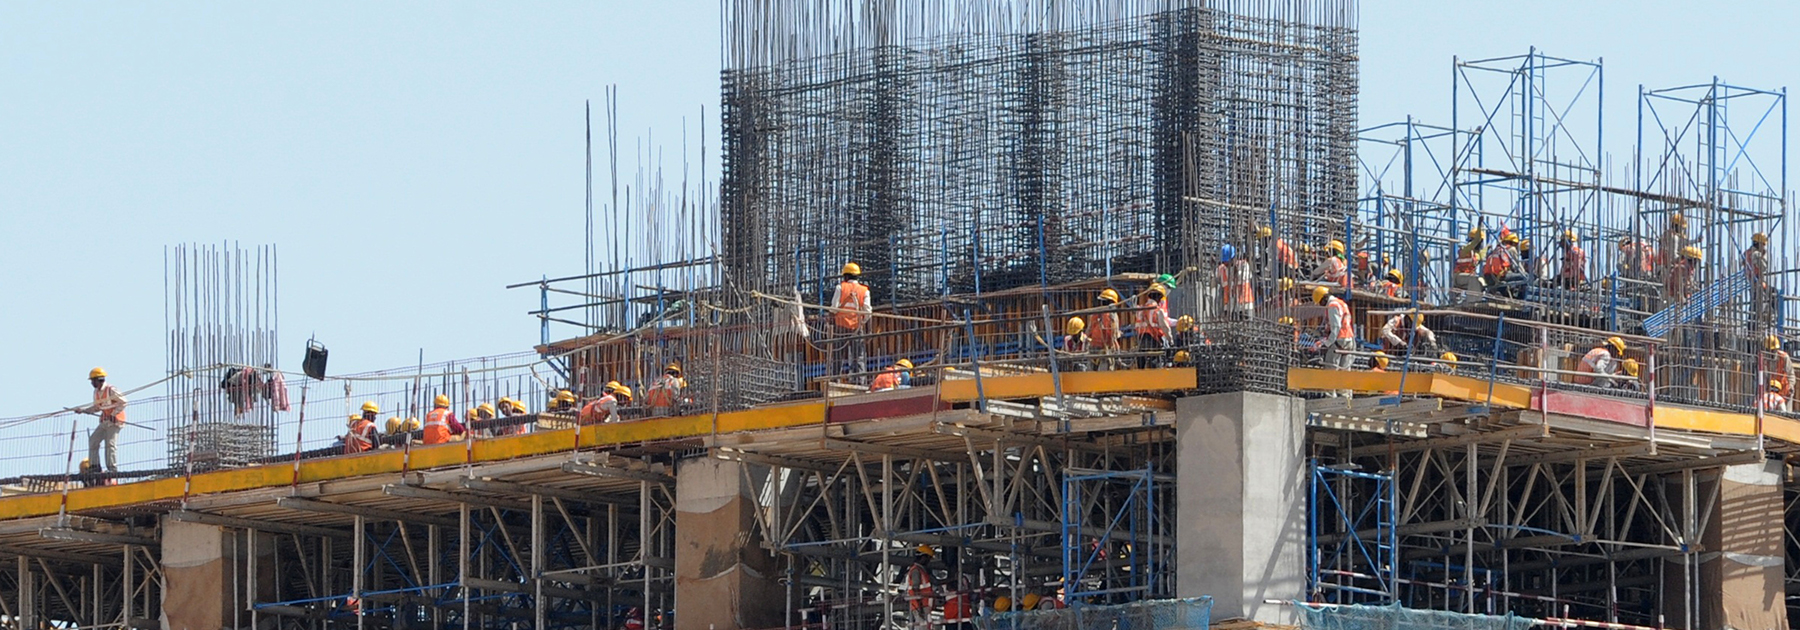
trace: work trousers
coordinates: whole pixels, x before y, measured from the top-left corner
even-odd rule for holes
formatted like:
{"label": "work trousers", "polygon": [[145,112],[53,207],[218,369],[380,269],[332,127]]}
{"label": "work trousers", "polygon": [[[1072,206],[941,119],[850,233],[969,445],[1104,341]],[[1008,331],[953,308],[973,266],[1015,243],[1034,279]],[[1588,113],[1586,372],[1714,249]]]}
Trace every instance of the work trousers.
{"label": "work trousers", "polygon": [[104,470],[108,472],[118,472],[117,459],[116,437],[122,425],[102,420],[95,429],[90,433],[89,442],[88,460],[95,470],[102,470],[100,455],[101,447],[104,443]]}

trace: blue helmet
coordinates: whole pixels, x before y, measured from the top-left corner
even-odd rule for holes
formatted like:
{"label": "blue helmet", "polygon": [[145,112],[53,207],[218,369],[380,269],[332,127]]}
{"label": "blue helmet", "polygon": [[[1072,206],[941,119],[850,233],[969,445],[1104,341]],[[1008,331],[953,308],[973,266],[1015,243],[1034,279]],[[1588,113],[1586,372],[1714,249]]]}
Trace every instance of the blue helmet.
{"label": "blue helmet", "polygon": [[1222,262],[1228,263],[1234,260],[1236,252],[1234,245],[1226,244],[1221,247],[1221,258]]}

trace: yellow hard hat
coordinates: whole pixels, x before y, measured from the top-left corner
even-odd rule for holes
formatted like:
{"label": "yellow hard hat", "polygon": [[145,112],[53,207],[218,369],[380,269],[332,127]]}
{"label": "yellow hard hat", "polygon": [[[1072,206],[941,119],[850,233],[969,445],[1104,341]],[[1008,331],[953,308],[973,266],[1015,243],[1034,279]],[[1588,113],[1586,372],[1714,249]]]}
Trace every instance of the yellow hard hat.
{"label": "yellow hard hat", "polygon": [[676,363],[669,363],[665,368],[665,373],[672,372],[678,375],[682,372],[680,365]]}
{"label": "yellow hard hat", "polygon": [[613,392],[615,396],[621,396],[628,399],[634,395],[632,391],[628,386],[618,385]]}
{"label": "yellow hard hat", "polygon": [[922,544],[916,547],[914,551],[919,554],[928,556],[935,557],[936,553],[930,546]]}
{"label": "yellow hard hat", "polygon": [[1341,255],[1345,253],[1345,245],[1341,240],[1333,239],[1327,243],[1327,250],[1334,254]]}
{"label": "yellow hard hat", "polygon": [[1390,359],[1384,352],[1378,351],[1373,356],[1372,361],[1377,367],[1385,369],[1389,365]]}
{"label": "yellow hard hat", "polygon": [[407,432],[416,431],[420,429],[422,425],[419,419],[415,417],[407,418],[405,429]]}
{"label": "yellow hard hat", "polygon": [[1752,242],[1759,245],[1767,245],[1769,239],[1766,233],[1759,232],[1752,235]]}
{"label": "yellow hard hat", "polygon": [[1573,242],[1578,240],[1578,233],[1572,228],[1570,228],[1565,230],[1562,236],[1562,240],[1569,242]]}
{"label": "yellow hard hat", "polygon": [[364,412],[380,413],[380,407],[373,401],[367,401],[361,405],[361,410]]}
{"label": "yellow hard hat", "polygon": [[1273,230],[1268,226],[1262,226],[1258,228],[1257,234],[1259,238],[1269,238],[1273,236]]}
{"label": "yellow hard hat", "polygon": [[1312,293],[1312,299],[1315,304],[1323,304],[1330,293],[1329,289],[1323,286],[1318,286],[1313,288]]}
{"label": "yellow hard hat", "polygon": [[1289,277],[1282,277],[1278,282],[1278,286],[1279,290],[1285,292],[1293,289],[1295,284],[1293,279]]}
{"label": "yellow hard hat", "polygon": [[484,403],[478,405],[477,410],[489,417],[497,416],[495,408],[492,404]]}
{"label": "yellow hard hat", "polygon": [[1778,350],[1781,344],[1779,339],[1775,334],[1770,334],[1765,337],[1764,342],[1765,348],[1769,350]]}
{"label": "yellow hard hat", "polygon": [[517,408],[514,407],[516,403],[509,397],[502,397],[496,404],[499,409],[503,411],[509,408]]}
{"label": "yellow hard hat", "polygon": [[915,366],[909,359],[901,358],[895,362],[895,365],[904,369],[911,369]]}
{"label": "yellow hard hat", "polygon": [[1415,311],[1411,315],[1412,322],[1415,327],[1423,326],[1423,314]]}
{"label": "yellow hard hat", "polygon": [[993,609],[998,612],[1006,612],[1010,610],[1011,606],[1011,600],[1009,596],[1001,595],[994,600]]}
{"label": "yellow hard hat", "polygon": [[479,419],[479,413],[477,409],[471,408],[466,411],[465,416],[466,420],[473,421]]}
{"label": "yellow hard hat", "polygon": [[1769,387],[1770,391],[1778,391],[1782,389],[1783,385],[1782,381],[1778,379],[1771,379],[1769,383]]}
{"label": "yellow hard hat", "polygon": [[1072,336],[1079,334],[1085,329],[1086,325],[1085,321],[1080,317],[1071,317],[1066,322],[1064,331],[1065,335]]}
{"label": "yellow hard hat", "polygon": [[1042,598],[1037,593],[1029,593],[1021,598],[1022,609],[1027,611],[1036,609]]}
{"label": "yellow hard hat", "polygon": [[1639,376],[1640,370],[1640,364],[1634,359],[1627,358],[1622,362],[1622,366],[1626,374],[1634,378]]}
{"label": "yellow hard hat", "polygon": [[1308,243],[1302,243],[1300,246],[1300,252],[1303,254],[1312,254],[1315,250],[1312,244]]}
{"label": "yellow hard hat", "polygon": [[602,391],[605,393],[611,393],[616,392],[619,388],[623,387],[622,384],[617,381],[609,381],[603,386]]}
{"label": "yellow hard hat", "polygon": [[1186,332],[1192,329],[1195,324],[1193,317],[1188,315],[1184,315],[1178,318],[1176,328],[1178,332]]}
{"label": "yellow hard hat", "polygon": [[1174,362],[1178,364],[1187,364],[1191,359],[1191,354],[1186,350],[1177,350],[1173,356]]}
{"label": "yellow hard hat", "polygon": [[1670,215],[1669,220],[1670,225],[1679,229],[1684,229],[1686,226],[1686,220],[1684,215],[1679,212],[1675,212]]}
{"label": "yellow hard hat", "polygon": [[1449,362],[1458,362],[1458,357],[1452,352],[1446,351],[1440,355],[1439,360]]}
{"label": "yellow hard hat", "polygon": [[102,379],[107,377],[107,372],[101,367],[96,367],[91,369],[88,375],[88,379]]}
{"label": "yellow hard hat", "polygon": [[347,426],[353,426],[359,421],[363,419],[361,415],[352,415],[348,417]]}
{"label": "yellow hard hat", "polygon": [[1502,236],[1502,243],[1514,244],[1518,244],[1521,239],[1517,233],[1509,232]]}
{"label": "yellow hard hat", "polygon": [[577,402],[577,398],[570,390],[562,389],[557,392],[554,397],[554,401],[572,403]]}
{"label": "yellow hard hat", "polygon": [[1387,278],[1396,284],[1404,284],[1404,275],[1399,269],[1390,269],[1386,275]]}
{"label": "yellow hard hat", "polygon": [[385,430],[387,434],[394,434],[398,433],[403,425],[403,420],[398,417],[392,417],[385,422]]}
{"label": "yellow hard hat", "polygon": [[1624,354],[1626,346],[1624,341],[1620,337],[1614,336],[1606,339],[1604,343],[1610,346],[1619,354]]}
{"label": "yellow hard hat", "polygon": [[1478,227],[1473,227],[1468,233],[1467,237],[1469,241],[1474,242],[1485,241],[1485,230]]}
{"label": "yellow hard hat", "polygon": [[448,396],[443,394],[439,394],[435,396],[433,401],[434,407],[441,408],[447,408],[450,404],[450,400]]}
{"label": "yellow hard hat", "polygon": [[1277,323],[1283,325],[1290,325],[1290,326],[1295,324],[1294,318],[1287,316],[1283,316],[1277,320]]}
{"label": "yellow hard hat", "polygon": [[1168,289],[1159,283],[1152,283],[1147,290],[1148,295],[1149,294],[1160,296],[1166,296]]}
{"label": "yellow hard hat", "polygon": [[1679,253],[1683,257],[1698,261],[1703,260],[1704,256],[1703,251],[1696,246],[1690,245],[1681,248]]}
{"label": "yellow hard hat", "polygon": [[852,262],[847,262],[842,268],[841,274],[846,275],[861,275],[862,272],[859,264]]}
{"label": "yellow hard hat", "polygon": [[1103,302],[1110,303],[1117,303],[1120,301],[1120,297],[1117,291],[1111,288],[1108,288],[1101,291],[1098,296],[1098,299]]}

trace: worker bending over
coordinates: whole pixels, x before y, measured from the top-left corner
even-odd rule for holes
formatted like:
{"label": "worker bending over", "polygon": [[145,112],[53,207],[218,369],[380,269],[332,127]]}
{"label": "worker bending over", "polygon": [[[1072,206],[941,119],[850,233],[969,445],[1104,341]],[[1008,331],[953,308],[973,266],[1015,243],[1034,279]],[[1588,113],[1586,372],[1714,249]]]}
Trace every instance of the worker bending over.
{"label": "worker bending over", "polygon": [[672,415],[677,407],[685,402],[682,396],[687,385],[682,375],[680,364],[671,363],[666,366],[663,374],[646,391],[646,403],[653,416],[661,416]]}
{"label": "worker bending over", "polygon": [[1781,392],[1784,396],[1792,397],[1791,387],[1794,379],[1794,365],[1791,356],[1783,349],[1780,338],[1772,333],[1764,337],[1764,351],[1759,358],[1759,371],[1767,375],[1767,378],[1780,381],[1784,384],[1784,388]]}
{"label": "worker bending over", "polygon": [[1764,411],[1787,412],[1787,397],[1782,394],[1783,382],[1779,380],[1771,380],[1766,391],[1758,399],[1758,409]]}
{"label": "worker bending over", "polygon": [[1519,297],[1520,287],[1525,281],[1525,267],[1519,250],[1520,238],[1516,233],[1503,230],[1500,247],[1489,254],[1483,266],[1483,280],[1489,292],[1505,294],[1509,297]]}
{"label": "worker bending over", "polygon": [[1376,291],[1385,296],[1391,298],[1403,298],[1402,293],[1404,285],[1404,274],[1398,269],[1389,269],[1386,273],[1384,278],[1376,287]]}
{"label": "worker bending over", "polygon": [[437,394],[434,399],[432,411],[428,413],[423,424],[423,442],[427,445],[442,444],[466,436],[467,430],[450,409],[450,400],[445,394]]}
{"label": "worker bending over", "polygon": [[1312,276],[1315,280],[1345,287],[1348,281],[1348,270],[1345,258],[1345,245],[1341,240],[1333,239],[1326,245],[1326,256],[1315,269]]}
{"label": "worker bending over", "polygon": [[[1438,343],[1434,333],[1423,324],[1423,314],[1415,312],[1408,314],[1395,314],[1387,318],[1379,332],[1379,337],[1385,349],[1392,350],[1409,350],[1415,342],[1422,342],[1424,348],[1436,348]],[[1406,321],[1410,319],[1411,323],[1410,330],[1406,327]]]}
{"label": "worker bending over", "polygon": [[596,424],[613,421],[616,417],[619,401],[616,392],[623,386],[616,381],[610,381],[602,387],[602,396],[588,402],[581,410],[578,416],[578,422],[582,425]]}
{"label": "worker bending over", "polygon": [[[81,413],[99,416],[97,426],[89,435],[88,460],[95,462],[104,461],[104,472],[119,472],[117,461],[117,434],[126,422],[126,408],[128,401],[111,385],[106,383],[107,373],[103,368],[97,367],[89,371],[89,380],[93,390],[93,403],[76,410]],[[105,460],[99,458],[104,445]]]}
{"label": "worker bending over", "polygon": [[[1326,338],[1322,338],[1315,344],[1315,348],[1323,349],[1327,369],[1349,370],[1353,367],[1355,358],[1352,352],[1356,346],[1353,316],[1347,303],[1342,299],[1330,294],[1330,290],[1322,286],[1313,288],[1312,296],[1314,303],[1326,307],[1327,331],[1328,344]],[[1331,395],[1349,395],[1349,389]]]}
{"label": "worker bending over", "polygon": [[1252,285],[1253,273],[1248,260],[1238,256],[1234,245],[1226,244],[1221,247],[1221,263],[1217,269],[1223,301],[1223,312],[1235,318],[1246,319],[1253,315],[1255,296]]}
{"label": "worker bending over", "polygon": [[1614,336],[1606,339],[1584,355],[1577,367],[1578,374],[1573,379],[1576,384],[1589,384],[1601,387],[1614,387],[1614,377],[1619,371],[1619,360],[1623,358],[1625,353],[1625,343],[1620,337]]}
{"label": "worker bending over", "polygon": [[851,366],[849,371],[853,373],[862,372],[867,341],[860,336],[871,317],[872,309],[868,287],[860,281],[861,269],[856,262],[847,262],[842,269],[842,279],[833,296],[832,305],[834,311],[832,315],[833,329],[837,336],[844,338],[843,351]]}
{"label": "worker bending over", "polygon": [[911,382],[910,371],[915,366],[907,359],[901,358],[885,369],[872,380],[869,392],[877,392],[909,387]]}

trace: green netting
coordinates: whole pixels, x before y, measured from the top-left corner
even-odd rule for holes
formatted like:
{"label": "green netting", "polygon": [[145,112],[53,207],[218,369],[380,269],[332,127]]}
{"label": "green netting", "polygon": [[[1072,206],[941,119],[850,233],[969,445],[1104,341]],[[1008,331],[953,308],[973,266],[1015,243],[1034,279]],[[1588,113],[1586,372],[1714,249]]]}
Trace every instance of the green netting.
{"label": "green netting", "polygon": [[1210,626],[1211,597],[1196,598],[1146,601],[1117,605],[1096,606],[1090,605],[1050,610],[998,613],[981,617],[977,621],[977,627],[982,630],[1204,630]]}
{"label": "green netting", "polygon": [[1403,608],[1397,604],[1386,606],[1351,605],[1315,607],[1304,605],[1295,606],[1300,614],[1301,627],[1305,630],[1525,630],[1534,624],[1533,620],[1512,615],[1496,616]]}

